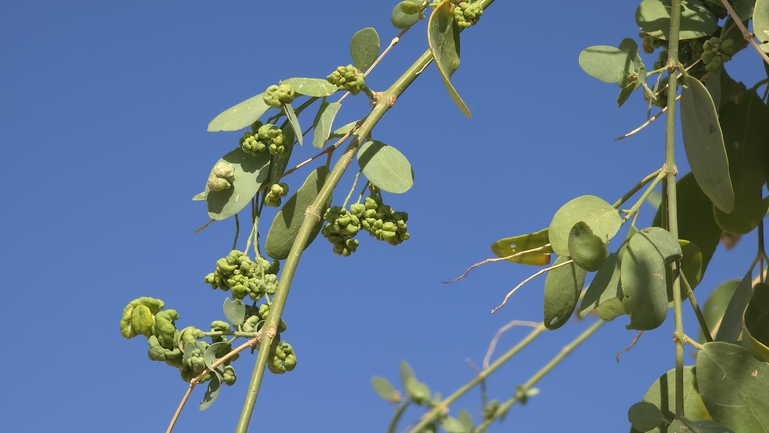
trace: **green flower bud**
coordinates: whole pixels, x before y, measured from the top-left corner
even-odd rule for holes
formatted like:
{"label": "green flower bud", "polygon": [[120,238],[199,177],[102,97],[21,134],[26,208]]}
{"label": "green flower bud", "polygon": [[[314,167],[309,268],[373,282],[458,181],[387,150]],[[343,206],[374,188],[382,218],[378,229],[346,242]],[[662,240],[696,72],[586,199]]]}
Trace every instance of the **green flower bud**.
{"label": "green flower bud", "polygon": [[291,103],[296,95],[294,91],[288,84],[283,84],[279,85],[272,85],[268,87],[263,97],[265,104],[274,108],[281,108],[285,104]]}

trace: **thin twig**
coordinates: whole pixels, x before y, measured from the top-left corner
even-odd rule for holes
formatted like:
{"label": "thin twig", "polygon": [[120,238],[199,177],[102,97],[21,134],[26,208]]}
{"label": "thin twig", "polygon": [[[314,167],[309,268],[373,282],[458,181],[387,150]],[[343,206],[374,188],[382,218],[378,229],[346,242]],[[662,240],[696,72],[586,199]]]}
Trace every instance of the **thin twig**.
{"label": "thin twig", "polygon": [[401,31],[397,36],[393,38],[388,46],[379,56],[374,62],[366,71],[363,76],[367,76],[378,64],[393,47],[399,43],[400,38],[404,36],[406,32],[410,29],[410,27]]}
{"label": "thin twig", "polygon": [[550,271],[574,262],[571,260],[567,261],[541,270],[532,275],[524,280],[520,283],[506,295],[502,303],[491,311],[492,315],[493,314],[504,306],[507,302],[510,297],[521,287],[536,277]]}
{"label": "thin twig", "polygon": [[465,271],[462,275],[458,277],[453,280],[446,282],[441,282],[444,284],[450,284],[460,280],[467,276],[471,270],[475,268],[483,265],[489,263],[504,261],[524,255],[530,253],[540,251],[551,246],[549,242],[548,244],[532,249],[519,252],[513,254],[505,257],[497,258],[489,258],[482,261],[474,264]]}
{"label": "thin twig", "polygon": [[495,349],[497,343],[502,334],[511,328],[515,326],[527,326],[535,328],[539,326],[540,324],[536,322],[527,321],[513,320],[498,330],[491,342],[483,362],[483,370],[488,369],[490,359]]}
{"label": "thin twig", "polygon": [[637,343],[644,331],[640,331],[636,336],[628,347],[621,351],[616,354],[615,357],[616,362],[619,363],[619,356],[622,354],[629,352],[636,343]]}
{"label": "thin twig", "polygon": [[749,32],[742,22],[739,17],[734,10],[727,0],[720,0],[732,18],[734,23],[738,26],[743,35],[744,39],[755,49],[766,63],[769,64],[769,57],[760,47],[755,41],[753,33]]}
{"label": "thin twig", "polygon": [[[647,126],[655,121],[662,115],[666,112],[668,107],[666,106],[658,113],[645,122],[637,128],[613,140],[618,141],[631,136],[639,132]],[[680,98],[680,94],[676,99],[677,102]]]}

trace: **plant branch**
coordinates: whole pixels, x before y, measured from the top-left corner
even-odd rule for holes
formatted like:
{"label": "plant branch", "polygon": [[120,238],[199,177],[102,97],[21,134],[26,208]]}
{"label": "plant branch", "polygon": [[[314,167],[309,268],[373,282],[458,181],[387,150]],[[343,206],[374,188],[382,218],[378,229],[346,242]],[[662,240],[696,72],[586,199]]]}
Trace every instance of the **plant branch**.
{"label": "plant branch", "polygon": [[551,244],[549,242],[548,244],[535,248],[528,250],[521,251],[505,257],[489,258],[482,261],[474,264],[466,270],[463,274],[451,281],[447,281],[441,282],[444,284],[450,284],[460,280],[467,276],[471,270],[477,267],[484,265],[488,263],[492,263],[500,261],[505,261],[527,254],[540,251],[549,248]]}
{"label": "plant branch", "polygon": [[662,169],[659,169],[654,172],[648,175],[643,179],[629,191],[624,195],[616,202],[612,206],[616,209],[627,201],[631,197],[639,191],[644,186],[659,176]]}
{"label": "plant branch", "polygon": [[754,36],[744,25],[732,7],[727,0],[721,0],[722,3],[735,23],[742,33],[744,38],[759,54],[766,63],[769,64],[769,57],[760,47],[755,41]]}
{"label": "plant branch", "polygon": [[687,296],[691,304],[697,318],[700,328],[704,335],[707,342],[712,342],[713,340],[704,317],[696,299],[693,293],[693,290],[686,278],[685,274],[682,272],[678,275],[683,285],[687,292]]}
{"label": "plant branch", "polygon": [[573,260],[569,260],[564,262],[541,270],[535,273],[524,280],[520,283],[507,294],[501,304],[493,309],[492,309],[491,313],[493,314],[504,306],[507,302],[510,297],[520,288],[530,281],[538,276],[563,266],[573,263]]}
{"label": "plant branch", "polygon": [[569,344],[563,347],[559,353],[528,380],[525,384],[520,386],[516,395],[507,401],[500,405],[493,417],[487,419],[474,430],[475,433],[479,433],[485,431],[492,422],[500,416],[506,413],[513,405],[524,397],[525,399],[525,392],[529,390],[576,348],[607,322],[599,320],[583,332]]}

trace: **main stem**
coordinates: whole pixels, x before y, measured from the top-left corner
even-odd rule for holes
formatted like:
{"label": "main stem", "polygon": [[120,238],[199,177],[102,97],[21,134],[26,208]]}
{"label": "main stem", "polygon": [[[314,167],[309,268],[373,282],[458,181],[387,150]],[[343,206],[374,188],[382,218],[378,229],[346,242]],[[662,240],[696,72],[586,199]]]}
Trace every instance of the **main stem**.
{"label": "main stem", "polygon": [[[671,25],[668,41],[668,62],[669,78],[667,96],[668,115],[666,121],[665,167],[666,173],[668,221],[668,229],[674,239],[678,239],[677,215],[676,170],[674,149],[675,139],[675,121],[676,107],[677,77],[679,62],[679,32],[681,13],[681,0],[671,0]],[[679,278],[675,278],[672,285],[674,309],[675,327],[674,339],[675,343],[675,408],[676,418],[684,417],[684,342],[685,336],[683,327],[681,290]],[[675,276],[680,274],[679,262],[672,264],[677,268],[673,275]]]}

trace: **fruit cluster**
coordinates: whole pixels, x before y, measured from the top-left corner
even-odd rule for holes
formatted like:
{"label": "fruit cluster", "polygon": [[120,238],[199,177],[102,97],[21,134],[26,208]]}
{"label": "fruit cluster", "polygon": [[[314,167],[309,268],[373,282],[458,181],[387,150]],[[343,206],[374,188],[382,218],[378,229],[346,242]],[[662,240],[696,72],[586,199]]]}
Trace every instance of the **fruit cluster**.
{"label": "fruit cluster", "polygon": [[355,95],[356,95],[366,87],[364,75],[358,69],[351,65],[345,66],[347,67],[340,66],[333,72],[327,76],[327,81],[331,84],[344,89]]}
{"label": "fruit cluster", "polygon": [[225,291],[231,290],[233,298],[241,300],[247,296],[255,302],[265,294],[274,294],[277,287],[277,274],[280,266],[278,261],[271,263],[259,256],[256,264],[249,257],[241,251],[233,250],[226,257],[219,259],[216,263],[216,271],[205,276],[204,281],[214,289],[218,288]]}
{"label": "fruit cluster", "polygon": [[265,104],[271,107],[280,109],[285,104],[289,104],[294,100],[295,94],[294,90],[288,84],[282,84],[278,85],[270,85],[264,93],[263,100]]}
{"label": "fruit cluster", "polygon": [[706,70],[712,73],[717,73],[720,69],[723,63],[730,60],[735,51],[734,48],[734,40],[728,39],[724,41],[717,37],[712,37],[704,42],[702,47],[703,51],[701,55],[701,59],[704,64]]}
{"label": "fruit cluster", "polygon": [[265,205],[272,207],[279,207],[282,201],[282,197],[285,197],[288,193],[289,189],[288,184],[284,183],[280,183],[278,184],[273,184],[270,189],[270,190],[265,196]]}
{"label": "fruit cluster", "polygon": [[222,191],[230,188],[235,178],[235,171],[233,165],[224,161],[220,161],[215,164],[212,170],[207,181],[208,188],[212,191]]}
{"label": "fruit cluster", "polygon": [[478,3],[474,1],[462,1],[454,6],[453,13],[455,21],[460,28],[466,28],[476,24],[483,13],[483,7]]}
{"label": "fruit cluster", "polygon": [[381,198],[377,195],[371,195],[365,199],[364,203],[352,205],[350,209],[351,215],[357,217],[360,221],[362,229],[366,231],[379,240],[385,241],[392,245],[397,245],[410,238],[407,228],[408,213],[400,212],[393,211],[391,207],[383,203]]}
{"label": "fruit cluster", "polygon": [[281,374],[294,369],[297,361],[296,356],[291,345],[285,342],[281,341],[279,336],[275,337],[270,348],[269,358],[267,366],[272,373]]}
{"label": "fruit cluster", "polygon": [[361,228],[361,221],[358,216],[353,215],[343,207],[337,206],[333,206],[325,212],[323,218],[327,223],[322,230],[322,235],[332,243],[334,253],[341,255],[346,257],[355,252],[359,244],[358,240],[353,239],[357,234]]}
{"label": "fruit cluster", "polygon": [[243,137],[240,140],[240,145],[242,150],[247,153],[254,156],[261,152],[268,151],[272,154],[281,157],[286,157],[288,149],[285,136],[280,128],[270,123],[264,124],[260,121],[256,121],[251,125],[252,132],[245,132]]}

